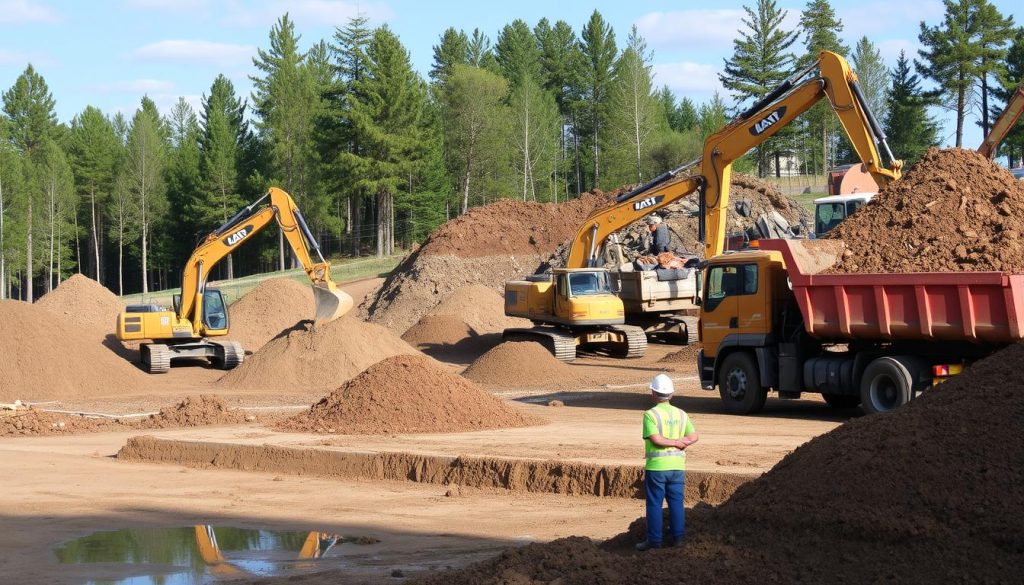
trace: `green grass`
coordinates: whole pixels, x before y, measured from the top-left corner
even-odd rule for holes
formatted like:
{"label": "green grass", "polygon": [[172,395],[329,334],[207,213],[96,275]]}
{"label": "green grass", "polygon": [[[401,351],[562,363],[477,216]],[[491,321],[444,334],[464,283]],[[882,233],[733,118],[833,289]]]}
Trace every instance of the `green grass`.
{"label": "green grass", "polygon": [[799,202],[813,214],[814,212],[814,200],[828,195],[828,192],[814,192],[810,193],[801,193],[792,195],[791,197]]}
{"label": "green grass", "polygon": [[[332,276],[336,283],[340,284],[372,277],[383,276],[392,271],[405,255],[394,255],[386,257],[331,259]],[[302,268],[244,276],[228,281],[210,281],[209,286],[220,289],[228,304],[232,303],[265,280],[272,278],[290,278],[302,283],[309,283],[308,279]],[[127,304],[150,303],[171,307],[173,295],[179,293],[181,289],[175,288],[158,291],[152,291],[144,295],[140,293],[121,296],[122,301]]]}

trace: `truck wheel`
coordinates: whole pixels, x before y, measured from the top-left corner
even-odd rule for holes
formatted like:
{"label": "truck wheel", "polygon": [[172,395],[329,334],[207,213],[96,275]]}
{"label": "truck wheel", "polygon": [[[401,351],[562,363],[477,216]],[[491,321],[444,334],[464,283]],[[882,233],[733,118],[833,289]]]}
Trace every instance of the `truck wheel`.
{"label": "truck wheel", "polygon": [[859,396],[851,395],[823,394],[822,396],[826,403],[831,407],[841,409],[847,409],[856,407],[861,404],[861,399]]}
{"label": "truck wheel", "polygon": [[737,352],[726,357],[719,371],[719,379],[718,384],[721,398],[727,411],[734,414],[753,414],[761,411],[765,404],[767,396],[767,389],[760,384],[759,373],[755,362],[750,354],[742,352]]}
{"label": "truck wheel", "polygon": [[916,381],[921,378],[921,368],[928,365],[916,358],[901,356],[887,356],[875,359],[866,367],[862,377],[860,397],[862,407],[866,413],[872,414],[890,411],[908,402],[922,386]]}

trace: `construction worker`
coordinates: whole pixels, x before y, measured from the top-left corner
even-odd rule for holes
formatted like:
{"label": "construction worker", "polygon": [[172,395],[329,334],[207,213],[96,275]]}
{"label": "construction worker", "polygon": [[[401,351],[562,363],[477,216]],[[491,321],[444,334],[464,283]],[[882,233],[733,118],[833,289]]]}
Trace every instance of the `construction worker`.
{"label": "construction worker", "polygon": [[648,249],[649,255],[654,256],[669,251],[670,241],[670,235],[667,227],[660,216],[653,214],[647,217],[646,222],[651,235],[651,240]]}
{"label": "construction worker", "polygon": [[685,449],[698,441],[699,437],[687,413],[671,405],[670,401],[674,393],[674,384],[666,374],[659,374],[650,382],[651,397],[656,405],[643,413],[643,436],[645,443],[645,466],[644,479],[646,498],[647,539],[634,547],[642,551],[663,547],[663,519],[662,502],[668,500],[671,537],[670,545],[677,546],[682,544],[685,533],[684,489],[686,456]]}

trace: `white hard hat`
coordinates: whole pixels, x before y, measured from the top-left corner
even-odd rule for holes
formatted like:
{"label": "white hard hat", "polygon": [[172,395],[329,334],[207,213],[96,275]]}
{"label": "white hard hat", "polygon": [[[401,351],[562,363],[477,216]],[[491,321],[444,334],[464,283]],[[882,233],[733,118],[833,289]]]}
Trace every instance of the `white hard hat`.
{"label": "white hard hat", "polygon": [[660,216],[652,214],[647,217],[646,223],[649,225],[661,224],[663,220]]}
{"label": "white hard hat", "polygon": [[674,385],[672,380],[665,374],[659,374],[654,377],[650,384],[650,390],[659,395],[668,397],[674,394]]}

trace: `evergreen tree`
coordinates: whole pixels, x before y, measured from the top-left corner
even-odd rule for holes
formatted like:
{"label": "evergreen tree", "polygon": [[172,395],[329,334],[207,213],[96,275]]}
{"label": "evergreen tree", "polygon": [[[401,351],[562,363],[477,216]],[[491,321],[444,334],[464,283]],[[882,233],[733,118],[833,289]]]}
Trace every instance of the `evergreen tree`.
{"label": "evergreen tree", "polygon": [[[1000,115],[1006,104],[1018,90],[1024,86],[1024,28],[1018,28],[1015,33],[1013,42],[1007,53],[1005,72],[1000,84],[993,89],[994,95],[1003,106],[993,108],[993,119]],[[1005,137],[999,150],[1007,156],[1007,167],[1013,168],[1021,166],[1024,162],[1024,120],[1018,120],[1016,124]]]}
{"label": "evergreen tree", "polygon": [[[805,35],[804,41],[806,53],[798,62],[801,67],[816,61],[822,51],[830,51],[844,56],[848,55],[848,48],[841,43],[839,36],[843,29],[843,25],[828,0],[809,0],[800,18],[800,25]],[[834,164],[832,155],[839,139],[835,118],[828,103],[822,101],[811,108],[804,116],[804,127],[810,143],[819,143],[821,155],[820,166],[811,161],[813,167],[824,171]]]}
{"label": "evergreen tree", "polygon": [[166,146],[161,132],[166,129],[156,111],[155,104],[147,97],[143,97],[140,107],[133,117],[128,137],[126,173],[128,187],[137,204],[141,257],[141,285],[143,295],[149,291],[149,256],[153,226],[160,220],[167,209],[165,186],[163,175],[166,162]]}
{"label": "evergreen tree", "polygon": [[917,74],[911,72],[910,63],[904,51],[901,51],[896,66],[891,73],[892,86],[887,98],[887,111],[883,124],[891,148],[895,156],[904,160],[906,165],[911,165],[921,158],[928,148],[938,143],[938,126],[930,117],[927,110],[930,100],[926,99],[921,90]]}
{"label": "evergreen tree", "polygon": [[580,47],[584,57],[580,77],[582,84],[585,115],[589,123],[586,133],[591,143],[592,182],[594,187],[601,186],[601,163],[600,136],[607,119],[609,89],[613,75],[613,68],[617,53],[614,31],[596,9],[582,31]]}
{"label": "evergreen tree", "polygon": [[487,70],[494,73],[501,73],[494,54],[489,37],[478,29],[474,29],[471,37],[469,37],[467,48],[467,64]]}
{"label": "evergreen tree", "polygon": [[166,196],[170,208],[181,211],[170,215],[168,222],[175,233],[183,235],[166,244],[170,258],[175,259],[171,267],[177,270],[191,253],[199,239],[216,227],[206,220],[209,216],[203,192],[203,184],[200,167],[200,154],[199,143],[201,132],[196,114],[184,98],[179,98],[173,107],[168,119],[171,135],[166,176]]}
{"label": "evergreen tree", "polygon": [[559,117],[556,104],[552,95],[539,86],[531,76],[524,74],[520,78],[520,82],[513,88],[509,101],[509,113],[511,117],[510,135],[514,153],[514,168],[519,181],[523,200],[538,200],[537,192],[547,186],[553,198],[556,194],[550,180],[554,173],[554,166],[558,149]]}
{"label": "evergreen tree", "polygon": [[103,217],[102,210],[113,186],[115,157],[118,140],[110,120],[98,109],[88,105],[72,122],[69,144],[70,160],[74,174],[76,187],[81,198],[87,201],[91,236],[89,240],[90,257],[92,266],[91,275],[99,282],[103,282],[101,251],[103,247],[100,234],[103,233]]}
{"label": "evergreen tree", "polygon": [[[36,174],[34,169],[42,145],[54,135],[57,127],[54,100],[43,77],[29,64],[10,89],[3,94],[3,110],[9,120],[7,127],[10,141],[24,157],[29,166],[25,175],[31,177]],[[33,279],[36,273],[36,266],[33,261],[36,250],[33,240],[33,235],[37,228],[36,220],[42,197],[38,187],[30,187],[24,190],[25,246],[25,279],[23,297],[28,302],[34,301]]]}
{"label": "evergreen tree", "polygon": [[697,119],[697,127],[700,132],[700,139],[702,143],[711,135],[724,128],[728,120],[727,115],[727,108],[719,93],[716,91],[710,100],[699,107]]}
{"label": "evergreen tree", "polygon": [[[742,7],[747,15],[742,21],[746,28],[734,42],[733,57],[725,61],[724,71],[718,76],[724,87],[732,92],[733,99],[740,104],[756,102],[784,81],[789,74],[795,57],[788,50],[798,37],[795,31],[789,32],[782,30],[782,23],[788,12],[779,8],[774,0],[757,0],[756,10],[747,6]],[[781,136],[776,136],[757,146],[754,154],[759,176],[765,176],[769,169],[769,160],[774,155],[776,170],[778,174],[780,151],[784,143]]]}
{"label": "evergreen tree", "polygon": [[644,182],[644,168],[650,148],[650,139],[659,121],[659,103],[652,93],[653,85],[651,75],[650,54],[635,25],[631,30],[626,48],[615,64],[614,76],[609,93],[609,141],[613,153],[622,153],[627,161],[629,171],[613,174],[614,182]]}
{"label": "evergreen tree", "polygon": [[460,64],[467,64],[469,57],[469,40],[465,32],[450,27],[442,33],[439,44],[433,46],[433,63],[429,75],[432,80],[443,84],[451,74],[454,66]]}
{"label": "evergreen tree", "polygon": [[693,129],[697,124],[698,115],[696,106],[690,98],[684,96],[680,102],[675,114],[672,125],[673,129],[677,131],[682,132]]}
{"label": "evergreen tree", "polygon": [[[1004,17],[995,6],[986,0],[982,0],[979,5],[975,19],[980,53],[978,65],[978,75],[980,86],[981,110],[982,115],[981,124],[983,136],[987,136],[991,127],[989,119],[990,109],[990,94],[998,85],[998,81],[1006,77],[1006,62],[1008,46],[1014,37],[1015,29],[1012,15]],[[990,85],[990,78],[996,79],[995,85]]]}
{"label": "evergreen tree", "polygon": [[26,257],[19,245],[24,242],[25,216],[25,205],[28,199],[27,192],[31,187],[26,176],[26,162],[24,157],[11,142],[8,121],[0,116],[0,300],[10,297],[10,289],[16,280],[12,275],[23,268],[20,260]]}
{"label": "evergreen tree", "polygon": [[580,140],[581,82],[579,75],[583,67],[583,55],[577,38],[570,25],[560,20],[552,27],[546,19],[542,19],[533,30],[540,48],[540,59],[544,88],[553,94],[563,121],[563,129],[559,137],[558,166],[566,199],[570,192],[570,185],[574,186],[574,190],[578,196],[582,187],[581,175]]}
{"label": "evergreen tree", "polygon": [[115,150],[114,177],[114,186],[108,202],[107,215],[110,219],[109,236],[117,241],[118,295],[125,295],[124,280],[124,264],[126,248],[130,249],[132,243],[139,234],[138,218],[139,216],[138,201],[132,194],[130,186],[128,142],[131,126],[119,111],[114,116],[111,121],[117,141]]}
{"label": "evergreen tree", "polygon": [[516,19],[510,24],[504,27],[499,34],[495,47],[495,58],[502,75],[514,86],[528,78],[535,83],[540,83],[541,78],[540,55],[540,49],[535,36],[526,23],[520,19]]}
{"label": "evergreen tree", "polygon": [[71,251],[68,245],[68,236],[73,233],[72,227],[76,212],[74,185],[73,175],[65,154],[55,140],[49,139],[43,142],[37,154],[38,162],[36,167],[37,179],[42,190],[43,202],[41,218],[44,223],[47,265],[45,287],[47,293],[59,285],[63,278],[63,268],[70,261]]}
{"label": "evergreen tree", "polygon": [[879,50],[865,35],[856,44],[852,57],[851,63],[868,106],[878,121],[887,118],[887,109],[889,86],[889,72]]}

